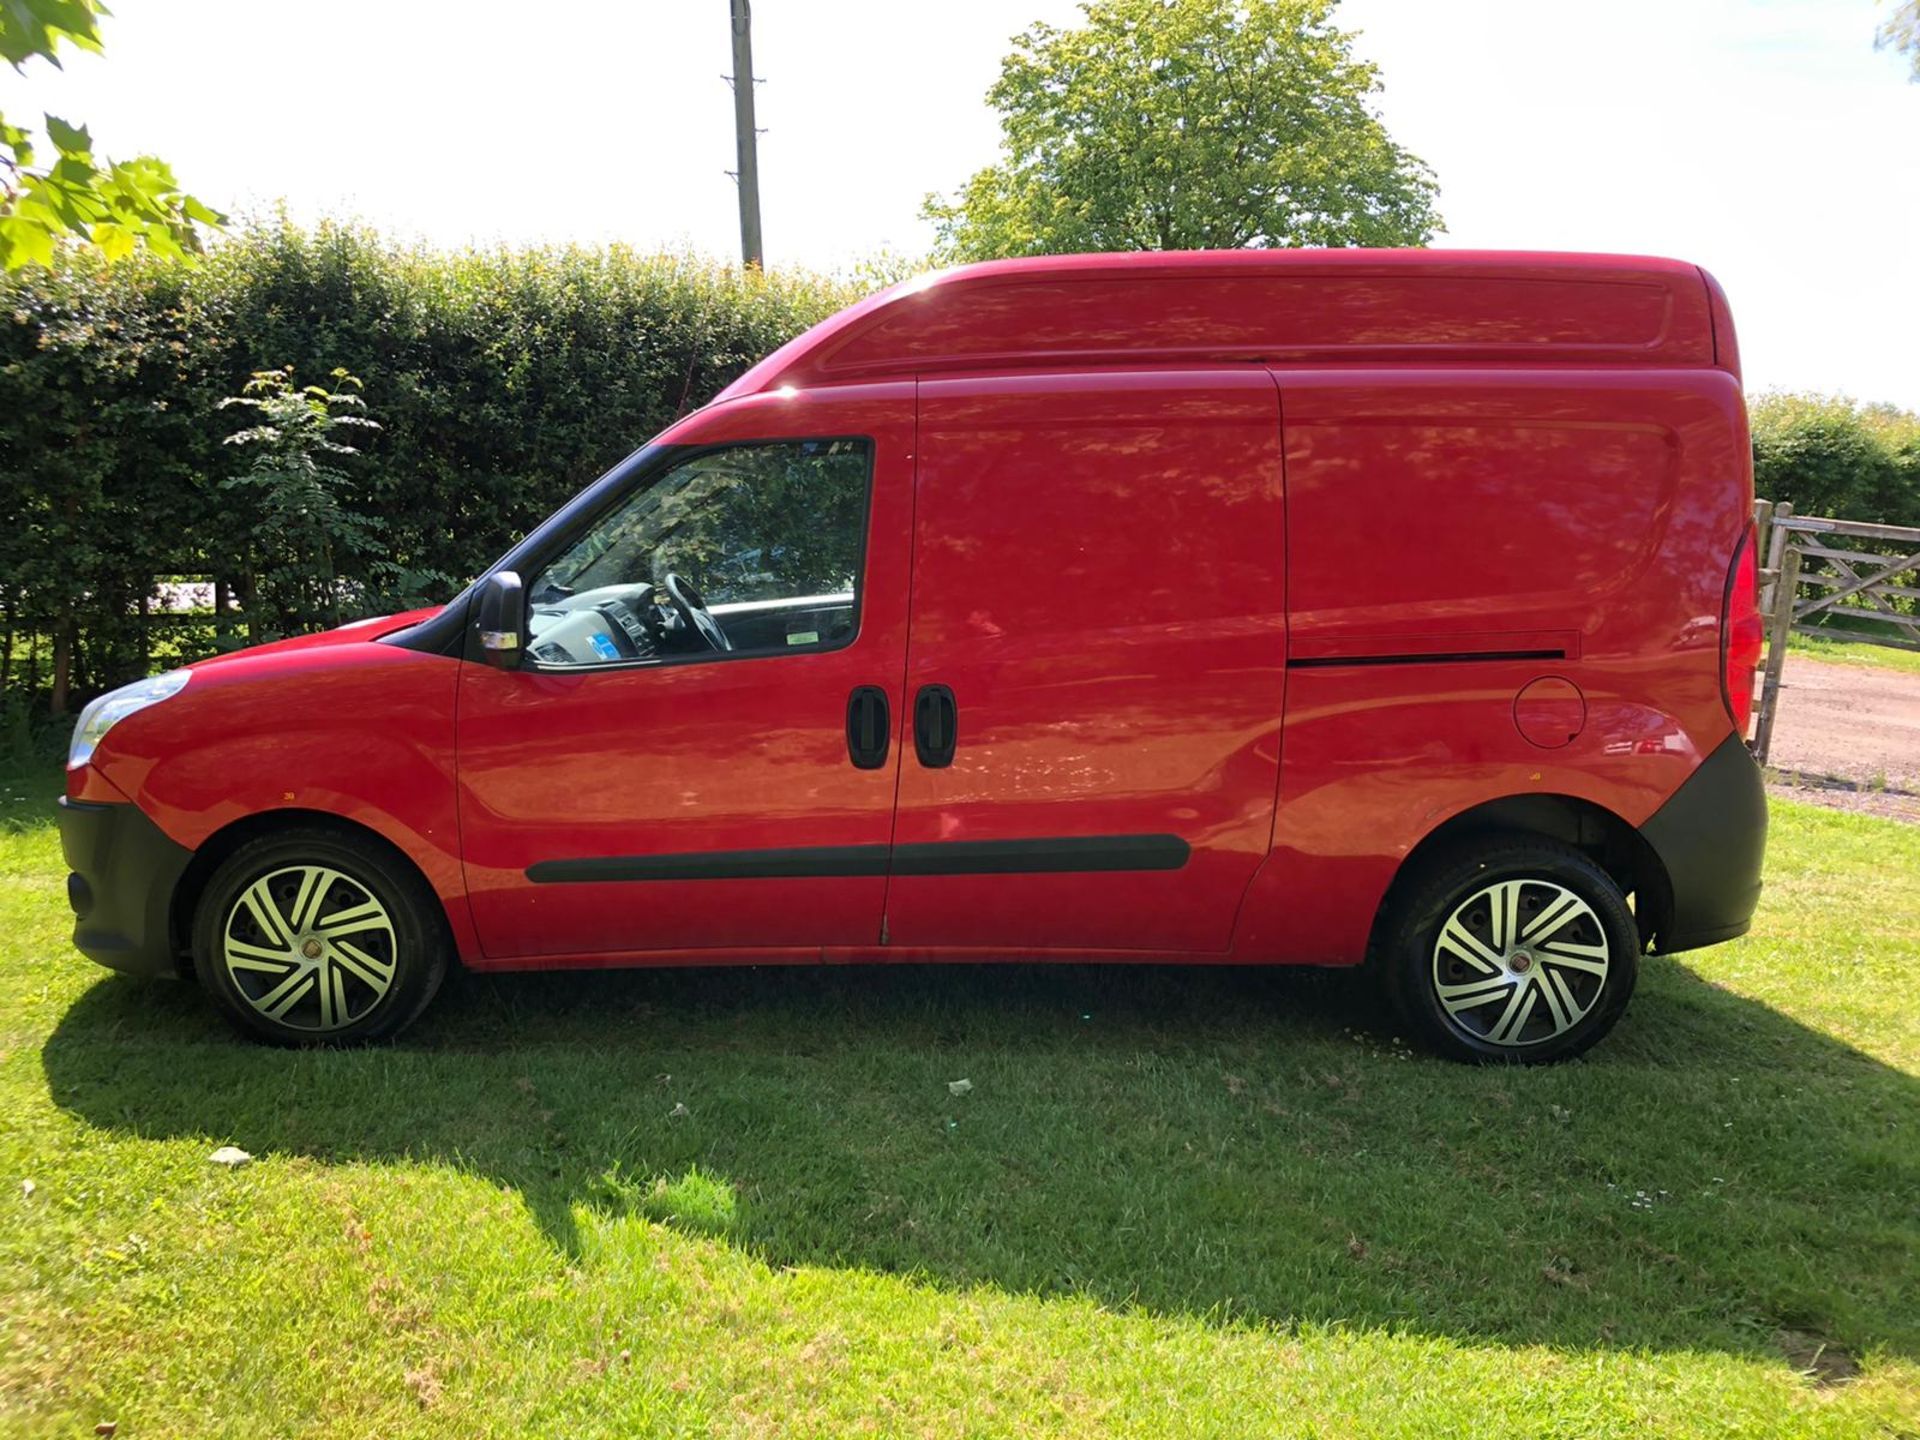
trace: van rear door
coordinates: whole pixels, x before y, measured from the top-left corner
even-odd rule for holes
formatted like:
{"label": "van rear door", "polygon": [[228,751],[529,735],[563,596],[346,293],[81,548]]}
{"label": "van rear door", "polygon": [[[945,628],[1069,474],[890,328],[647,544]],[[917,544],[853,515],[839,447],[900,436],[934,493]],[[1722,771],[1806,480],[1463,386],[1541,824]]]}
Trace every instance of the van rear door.
{"label": "van rear door", "polygon": [[921,382],[904,744],[886,918],[890,946],[1023,950],[1225,952],[1241,895],[1270,843],[1285,669],[1283,493],[1277,387],[1264,371],[1223,370],[945,379]]}

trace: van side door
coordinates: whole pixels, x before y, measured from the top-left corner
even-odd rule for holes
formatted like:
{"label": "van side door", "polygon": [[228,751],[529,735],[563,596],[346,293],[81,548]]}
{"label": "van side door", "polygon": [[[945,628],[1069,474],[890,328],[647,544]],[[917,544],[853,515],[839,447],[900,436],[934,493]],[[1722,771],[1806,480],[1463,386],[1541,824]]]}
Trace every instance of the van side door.
{"label": "van side door", "polygon": [[905,735],[887,916],[891,946],[998,950],[1226,952],[1241,895],[1270,846],[1285,675],[1284,516],[1278,388],[1264,370],[1214,369],[922,380]]}
{"label": "van side door", "polygon": [[763,396],[721,404],[678,425],[625,489],[524,567],[531,618],[527,663],[515,671],[463,663],[457,703],[458,791],[463,858],[473,918],[487,960],[592,964],[596,956],[696,953],[818,959],[822,947],[878,944],[892,822],[905,646],[912,476],[913,386],[899,383]]}

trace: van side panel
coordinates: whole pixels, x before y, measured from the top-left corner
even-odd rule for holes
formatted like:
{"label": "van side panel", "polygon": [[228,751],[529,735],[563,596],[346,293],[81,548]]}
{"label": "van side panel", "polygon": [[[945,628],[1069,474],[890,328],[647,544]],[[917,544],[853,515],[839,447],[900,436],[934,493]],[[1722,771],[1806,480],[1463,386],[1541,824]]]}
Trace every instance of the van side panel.
{"label": "van side panel", "polygon": [[1235,936],[1236,958],[1342,964],[1363,958],[1372,919],[1402,860],[1433,828],[1479,804],[1508,796],[1566,794],[1641,826],[1732,731],[1720,691],[1719,619],[1728,567],[1752,505],[1744,412],[1737,381],[1724,371],[1379,371],[1281,372],[1289,512],[1289,681],[1274,852],[1250,889]]}

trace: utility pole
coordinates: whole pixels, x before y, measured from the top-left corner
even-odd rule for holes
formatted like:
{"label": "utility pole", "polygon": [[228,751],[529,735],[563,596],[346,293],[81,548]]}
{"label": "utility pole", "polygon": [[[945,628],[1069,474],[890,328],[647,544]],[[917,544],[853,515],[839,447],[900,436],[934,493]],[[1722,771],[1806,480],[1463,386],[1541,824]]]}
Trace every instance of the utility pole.
{"label": "utility pole", "polygon": [[751,23],[750,0],[730,0],[734,73],[730,78],[733,87],[737,148],[737,173],[743,265],[753,268],[764,268],[758,185],[753,71],[751,53]]}

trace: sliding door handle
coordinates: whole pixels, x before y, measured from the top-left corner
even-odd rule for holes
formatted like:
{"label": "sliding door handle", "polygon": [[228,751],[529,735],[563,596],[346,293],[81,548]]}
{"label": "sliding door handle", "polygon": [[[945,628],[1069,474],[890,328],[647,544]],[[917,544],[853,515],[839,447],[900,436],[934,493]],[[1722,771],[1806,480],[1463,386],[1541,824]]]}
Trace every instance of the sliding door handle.
{"label": "sliding door handle", "polygon": [[914,705],[914,732],[916,753],[922,767],[941,768],[950,764],[954,755],[957,737],[957,706],[952,692],[947,686],[935,684],[921,687],[916,695]]}
{"label": "sliding door handle", "polygon": [[850,692],[846,720],[848,753],[852,764],[859,769],[877,769],[885,764],[890,745],[889,705],[885,691],[876,686],[860,686]]}

